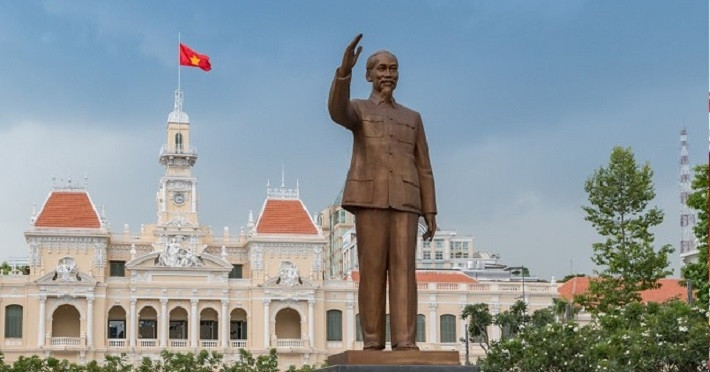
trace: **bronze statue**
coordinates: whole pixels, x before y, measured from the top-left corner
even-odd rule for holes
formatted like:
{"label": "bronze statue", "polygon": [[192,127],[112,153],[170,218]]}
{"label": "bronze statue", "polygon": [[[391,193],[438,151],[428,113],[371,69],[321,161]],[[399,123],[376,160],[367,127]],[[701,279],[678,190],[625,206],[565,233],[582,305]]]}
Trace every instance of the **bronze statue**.
{"label": "bronze statue", "polygon": [[416,343],[417,291],[415,272],[416,238],[419,216],[423,215],[428,228],[423,238],[430,241],[436,229],[435,217],[436,213],[435,190],[427,143],[420,114],[397,103],[392,96],[398,80],[398,60],[389,51],[378,51],[367,59],[365,80],[372,83],[372,92],[368,100],[350,100],[350,83],[352,70],[362,50],[361,45],[355,49],[363,35],[359,33],[346,48],[341,65],[337,70],[330,90],[328,108],[332,120],[354,133],[352,157],[341,205],[356,216],[360,278],[358,302],[361,326],[365,350],[382,350],[385,346],[385,304],[386,282],[389,277],[389,297],[392,350],[418,350]]}

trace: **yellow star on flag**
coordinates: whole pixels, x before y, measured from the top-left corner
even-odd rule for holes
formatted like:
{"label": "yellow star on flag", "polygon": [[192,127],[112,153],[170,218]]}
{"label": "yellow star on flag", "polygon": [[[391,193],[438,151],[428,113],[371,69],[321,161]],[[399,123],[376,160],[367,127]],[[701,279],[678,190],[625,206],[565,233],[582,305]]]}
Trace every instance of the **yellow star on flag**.
{"label": "yellow star on flag", "polygon": [[198,67],[204,71],[210,71],[211,69],[210,59],[208,55],[200,54],[194,51],[184,44],[180,43],[179,46],[179,65],[182,66]]}

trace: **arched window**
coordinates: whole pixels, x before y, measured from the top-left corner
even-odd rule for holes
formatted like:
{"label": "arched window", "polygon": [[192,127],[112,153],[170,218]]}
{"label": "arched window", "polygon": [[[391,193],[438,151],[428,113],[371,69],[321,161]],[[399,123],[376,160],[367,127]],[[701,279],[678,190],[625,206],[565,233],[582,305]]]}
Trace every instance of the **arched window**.
{"label": "arched window", "polygon": [[22,338],[23,309],[22,305],[8,305],[5,310],[5,338]]}
{"label": "arched window", "polygon": [[326,326],[327,330],[327,341],[342,341],[342,312],[339,310],[328,310],[326,316],[327,314],[327,322]]}
{"label": "arched window", "polygon": [[440,317],[440,343],[456,343],[456,316],[449,314],[445,314]]}
{"label": "arched window", "polygon": [[419,314],[417,315],[416,324],[416,342],[426,342],[425,316],[423,314]]}
{"label": "arched window", "polygon": [[175,145],[177,151],[182,150],[182,134],[178,132],[175,136]]}

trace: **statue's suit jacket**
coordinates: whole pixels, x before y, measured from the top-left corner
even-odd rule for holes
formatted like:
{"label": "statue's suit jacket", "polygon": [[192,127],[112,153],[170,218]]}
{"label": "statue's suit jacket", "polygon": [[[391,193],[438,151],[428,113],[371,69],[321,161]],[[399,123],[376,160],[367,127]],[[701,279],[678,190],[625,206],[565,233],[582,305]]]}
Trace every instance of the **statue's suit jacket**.
{"label": "statue's suit jacket", "polygon": [[367,100],[350,100],[350,76],[341,79],[336,73],[329,95],[328,107],[332,120],[353,132],[352,158],[342,199],[342,205],[346,210],[353,211],[359,207],[372,208],[389,208],[421,214],[436,214],[435,190],[427,143],[420,114],[395,102],[377,102],[377,97],[373,95]]}

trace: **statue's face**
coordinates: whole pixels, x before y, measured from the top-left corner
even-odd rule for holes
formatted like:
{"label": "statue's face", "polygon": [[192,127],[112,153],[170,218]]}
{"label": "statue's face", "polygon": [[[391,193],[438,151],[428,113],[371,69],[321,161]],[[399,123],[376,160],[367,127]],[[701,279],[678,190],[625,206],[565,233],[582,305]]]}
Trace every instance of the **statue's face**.
{"label": "statue's face", "polygon": [[371,70],[368,71],[366,75],[366,79],[373,84],[373,90],[379,93],[386,93],[391,94],[396,87],[398,79],[398,63],[396,58],[392,55],[388,53],[381,53],[374,56],[374,64]]}

